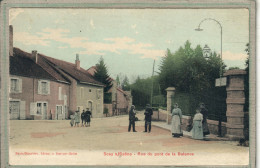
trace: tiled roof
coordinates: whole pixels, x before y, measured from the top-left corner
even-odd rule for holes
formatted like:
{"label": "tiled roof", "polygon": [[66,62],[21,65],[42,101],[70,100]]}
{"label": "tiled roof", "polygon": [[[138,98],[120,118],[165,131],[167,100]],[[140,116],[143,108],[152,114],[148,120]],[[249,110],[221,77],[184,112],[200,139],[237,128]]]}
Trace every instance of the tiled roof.
{"label": "tiled roof", "polygon": [[126,95],[128,94],[124,92],[121,88],[117,87],[117,90],[121,92],[125,95]]}
{"label": "tiled roof", "polygon": [[70,81],[60,73],[53,67],[43,60],[42,59],[41,57],[38,57],[38,64],[35,63],[32,57],[32,54],[25,52],[20,49],[16,48],[14,48],[14,56],[10,56],[10,74],[23,76],[39,78],[46,79],[63,82],[70,83]]}
{"label": "tiled roof", "polygon": [[95,80],[92,75],[87,72],[88,71],[82,68],[78,69],[77,69],[75,65],[75,64],[53,58],[44,55],[38,54],[48,60],[48,62],[53,64],[58,68],[62,70],[64,72],[69,75],[76,80],[81,83],[86,83],[96,85],[104,86],[104,84],[100,82]]}
{"label": "tiled roof", "polygon": [[10,59],[10,65],[9,63],[10,68],[9,70],[11,75],[15,75],[20,76],[37,78],[42,79],[55,80],[55,78],[45,71],[42,67],[37,64],[31,59],[28,57],[28,53],[19,52],[15,52],[14,55],[9,57]]}

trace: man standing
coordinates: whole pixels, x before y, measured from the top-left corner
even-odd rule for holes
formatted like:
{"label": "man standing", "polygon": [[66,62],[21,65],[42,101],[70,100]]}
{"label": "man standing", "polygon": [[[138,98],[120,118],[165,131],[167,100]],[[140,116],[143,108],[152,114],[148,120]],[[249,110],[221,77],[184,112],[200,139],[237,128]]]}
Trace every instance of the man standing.
{"label": "man standing", "polygon": [[149,134],[151,131],[151,123],[153,112],[152,108],[151,108],[150,104],[147,104],[146,107],[144,115],[145,115],[145,131],[143,132],[147,132],[147,126],[149,126],[148,131]]}
{"label": "man standing", "polygon": [[135,116],[136,114],[134,108],[135,110],[135,106],[133,105],[132,105],[130,110],[129,113],[129,123],[128,132],[130,132],[131,128],[131,124],[133,128],[133,132],[137,132],[135,129]]}
{"label": "man standing", "polygon": [[[86,114],[84,109],[82,113],[81,112],[81,117],[82,123],[81,127],[86,126],[86,122],[85,117]],[[83,123],[84,121],[84,125]]]}
{"label": "man standing", "polygon": [[89,109],[88,107],[86,110],[85,118],[87,123],[87,126],[90,126],[91,116],[92,114],[90,110]]}

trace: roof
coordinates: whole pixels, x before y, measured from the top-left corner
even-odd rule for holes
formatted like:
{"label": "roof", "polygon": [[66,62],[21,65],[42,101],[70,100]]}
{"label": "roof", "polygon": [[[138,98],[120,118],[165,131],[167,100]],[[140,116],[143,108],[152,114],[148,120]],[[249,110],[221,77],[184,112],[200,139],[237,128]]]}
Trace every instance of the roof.
{"label": "roof", "polygon": [[[25,52],[19,49],[15,48],[14,49],[14,55],[9,57],[10,59],[10,68],[9,70],[11,75],[15,75],[20,76],[38,78],[40,79],[55,80],[53,81],[58,80],[54,77],[43,68],[39,65],[34,62],[31,58],[31,54]],[[63,79],[61,79],[65,81],[67,80]]]}
{"label": "roof", "polygon": [[84,69],[83,68],[77,69],[75,65],[75,64],[61,60],[60,60],[53,58],[41,54],[37,54],[41,57],[44,57],[41,59],[45,59],[47,63],[52,64],[52,66],[53,66],[61,70],[67,74],[69,75],[76,80],[81,83],[91,84],[93,85],[104,86],[104,84],[94,79],[93,76]]}
{"label": "roof", "polygon": [[121,88],[117,87],[117,90],[121,92],[125,95],[129,95],[128,94],[124,92]]}

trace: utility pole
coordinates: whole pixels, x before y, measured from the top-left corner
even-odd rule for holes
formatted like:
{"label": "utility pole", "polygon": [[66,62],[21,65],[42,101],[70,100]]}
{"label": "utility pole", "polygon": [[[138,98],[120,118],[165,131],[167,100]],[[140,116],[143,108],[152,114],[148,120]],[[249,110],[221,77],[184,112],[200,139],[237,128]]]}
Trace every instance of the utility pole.
{"label": "utility pole", "polygon": [[153,81],[154,71],[155,61],[154,59],[153,66],[152,77],[152,81],[151,94],[151,98],[150,103],[152,108],[153,99],[152,101],[153,97]]}

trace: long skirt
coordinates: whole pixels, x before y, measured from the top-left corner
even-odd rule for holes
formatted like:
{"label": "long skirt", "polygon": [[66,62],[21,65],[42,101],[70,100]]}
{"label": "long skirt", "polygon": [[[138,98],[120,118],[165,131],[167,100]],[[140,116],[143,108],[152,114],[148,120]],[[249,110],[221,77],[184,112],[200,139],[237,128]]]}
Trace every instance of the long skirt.
{"label": "long skirt", "polygon": [[202,123],[203,130],[203,134],[204,136],[210,134],[209,128],[208,127],[207,120],[204,120],[206,121]]}
{"label": "long skirt", "polygon": [[193,127],[191,131],[192,133],[192,138],[195,139],[203,139],[203,129],[202,124],[200,120],[195,120],[193,123]]}
{"label": "long skirt", "polygon": [[171,131],[173,136],[182,136],[183,134],[181,128],[180,118],[179,115],[176,115],[172,116],[172,127]]}

